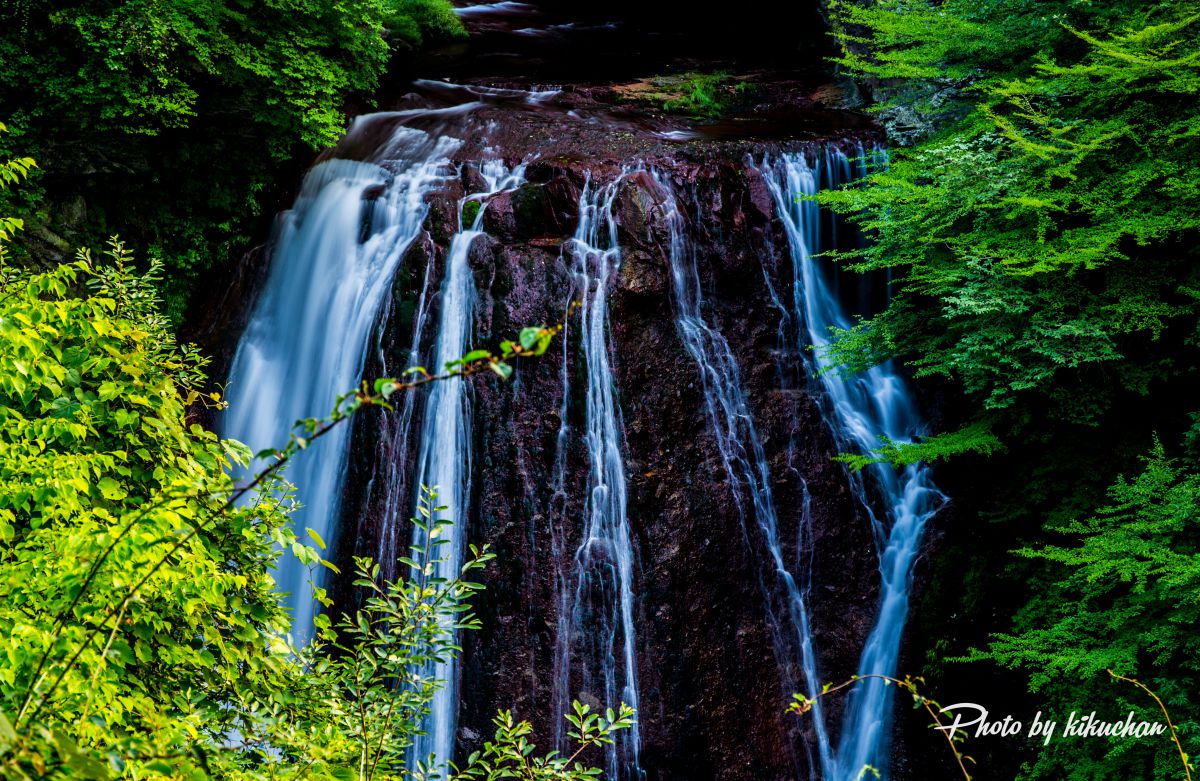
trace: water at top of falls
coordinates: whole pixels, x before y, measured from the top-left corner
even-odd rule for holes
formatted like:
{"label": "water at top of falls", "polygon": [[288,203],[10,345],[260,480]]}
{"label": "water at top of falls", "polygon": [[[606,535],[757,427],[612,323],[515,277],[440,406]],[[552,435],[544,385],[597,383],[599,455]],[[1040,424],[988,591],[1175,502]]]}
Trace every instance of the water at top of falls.
{"label": "water at top of falls", "polygon": [[[584,441],[589,461],[581,542],[574,556],[574,583],[569,619],[560,623],[556,654],[555,707],[564,707],[570,699],[569,690],[573,664],[580,668],[584,687],[600,686],[603,704],[615,710],[621,702],[637,709],[638,697],[633,579],[634,553],[627,512],[627,486],[623,452],[624,431],[615,387],[608,334],[608,285],[621,260],[613,208],[623,176],[600,188],[588,177],[579,200],[579,224],[567,248],[573,262],[573,273],[580,298],[580,342],[586,377]],[[640,735],[636,722],[632,728],[615,736],[615,742],[606,748],[606,769],[610,779],[640,779]]]}
{"label": "water at top of falls", "polygon": [[[432,384],[426,404],[417,457],[418,485],[439,491],[436,504],[447,508],[438,515],[453,523],[441,531],[442,544],[435,545],[426,530],[413,526],[413,545],[425,550],[423,564],[434,563],[433,571],[426,575],[450,581],[460,576],[470,489],[471,464],[469,395],[462,378]],[[525,180],[523,164],[510,171],[498,159],[482,162],[479,169],[486,183],[486,190],[471,195],[459,202],[459,230],[452,239],[446,257],[443,280],[439,290],[437,333],[432,365],[435,371],[466,354],[474,317],[474,284],[468,260],[471,245],[483,232],[480,228],[489,196],[517,187]],[[440,764],[453,758],[457,717],[457,659],[453,654],[425,666],[421,675],[441,682],[422,725],[423,734],[415,736],[409,758],[425,763],[432,754]],[[483,202],[470,227],[462,225],[462,205],[470,199]]]}
{"label": "water at top of falls", "polygon": [[[824,395],[827,419],[840,450],[861,453],[875,452],[885,441],[906,442],[920,436],[925,429],[904,379],[889,362],[851,376],[830,369],[824,354],[835,330],[849,327],[852,321],[838,292],[832,263],[814,256],[834,245],[821,232],[821,210],[810,198],[822,185],[836,187],[862,175],[867,152],[859,146],[855,161],[831,146],[810,161],[801,153],[784,154],[775,160],[765,159],[757,167],[767,183],[787,235],[792,262],[792,299],[787,307],[792,333],[785,335],[794,348],[815,347],[809,360],[810,376],[816,376]],[[945,497],[934,487],[928,466],[916,464],[899,469],[877,463],[861,473],[846,473],[852,490],[872,524],[872,530],[879,548],[880,596],[876,620],[859,659],[858,675],[896,675],[902,629],[907,617],[912,570],[926,523],[942,505]],[[850,693],[834,760],[824,774],[831,781],[854,781],[868,764],[886,778],[893,688],[876,678],[859,682]]]}
{"label": "water at top of falls", "polygon": [[[687,238],[685,220],[671,185],[658,171],[653,177],[665,196],[664,208],[670,235],[669,255],[672,297],[676,314],[676,325],[686,351],[699,370],[708,425],[719,453],[747,544],[752,546],[747,521],[753,521],[770,556],[769,568],[785,592],[788,628],[770,603],[771,590],[764,572],[756,573],[771,631],[777,663],[786,682],[791,678],[787,671],[795,661],[800,663],[805,687],[810,696],[819,690],[808,607],[809,568],[789,566],[779,537],[779,525],[768,462],[749,405],[737,360],[720,330],[703,315],[703,299],[696,254]],[[821,703],[816,703],[812,713],[817,735],[819,762],[809,761],[810,777],[816,780],[818,769],[833,764]],[[812,523],[807,500],[802,510],[801,532]],[[792,659],[793,648],[800,652],[799,660]]]}
{"label": "water at top of falls", "polygon": [[512,0],[503,0],[502,2],[482,3],[454,8],[454,13],[460,17],[487,14],[522,12],[529,12],[535,9],[533,5]]}
{"label": "water at top of falls", "polygon": [[420,79],[412,83],[414,87],[442,99],[463,101],[463,105],[474,105],[478,102],[492,102],[498,105],[505,105],[512,102],[533,106],[544,102],[560,94],[560,89],[527,90],[495,87],[475,84],[459,84],[447,81]]}
{"label": "water at top of falls", "polygon": [[[449,156],[461,142],[447,136],[435,138],[415,128],[395,127],[390,130],[389,168],[372,163],[330,158],[309,171],[293,209],[280,216],[272,246],[270,270],[235,353],[226,394],[229,405],[219,424],[222,435],[245,443],[255,451],[285,445],[296,421],[327,416],[338,396],[358,386],[375,318],[406,248],[422,231],[428,193],[445,180]],[[286,476],[296,487],[300,507],[293,515],[294,526],[302,540],[306,526],[331,541],[339,509],[340,489],[346,466],[349,427],[341,424],[289,463]],[[275,574],[280,590],[287,593],[296,643],[304,644],[312,635],[316,607],[309,583],[310,571],[286,551]]]}

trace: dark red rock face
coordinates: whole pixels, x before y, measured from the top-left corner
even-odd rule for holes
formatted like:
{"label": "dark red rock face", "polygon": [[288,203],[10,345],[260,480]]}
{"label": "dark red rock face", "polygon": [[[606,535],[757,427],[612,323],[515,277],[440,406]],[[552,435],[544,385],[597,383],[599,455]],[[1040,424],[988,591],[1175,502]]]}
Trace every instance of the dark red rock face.
{"label": "dark red rock face", "polygon": [[[642,765],[649,779],[791,779],[809,776],[810,725],[784,712],[801,679],[798,652],[785,619],[783,640],[773,639],[767,611],[786,617],[782,591],[757,528],[743,524],[705,415],[702,382],[677,330],[671,293],[667,229],[655,186],[647,173],[627,174],[614,206],[623,258],[610,284],[612,358],[623,424],[630,525],[636,558],[634,580]],[[766,282],[789,296],[790,260],[762,181],[743,161],[761,148],[724,144],[640,160],[668,177],[684,203],[689,237],[697,249],[708,318],[733,348],[769,464],[786,558],[795,563],[805,481],[812,501],[813,586],[810,599],[821,680],[842,681],[852,674],[876,607],[875,556],[867,523],[856,514],[842,467],[829,460],[836,451],[795,356],[780,351],[777,311]],[[552,745],[557,714],[552,712],[560,590],[569,579],[583,520],[587,456],[579,435],[585,414],[577,322],[544,357],[521,364],[509,383],[472,379],[472,474],[468,540],[489,545],[498,556],[482,576],[488,588],[474,601],[483,628],[465,635],[460,687],[459,750],[467,754],[487,736],[497,707],[533,721],[539,746]],[[475,343],[493,346],[525,325],[558,322],[575,291],[562,245],[575,228],[580,190],[587,175],[609,182],[627,160],[562,156],[530,165],[525,186],[491,200],[470,257],[476,288]],[[384,516],[396,513],[395,497],[411,496],[412,453],[379,415],[357,420],[345,500],[341,555],[379,555]],[[398,370],[408,359],[415,315],[423,299],[432,309],[448,242],[445,226],[461,190],[452,187],[432,205],[428,238],[410,249],[378,328],[378,350],[367,375]],[[568,384],[564,490],[556,497],[553,485],[563,398],[564,345]],[[403,525],[390,531],[403,553],[410,531]],[[571,697],[596,697],[572,679]]]}

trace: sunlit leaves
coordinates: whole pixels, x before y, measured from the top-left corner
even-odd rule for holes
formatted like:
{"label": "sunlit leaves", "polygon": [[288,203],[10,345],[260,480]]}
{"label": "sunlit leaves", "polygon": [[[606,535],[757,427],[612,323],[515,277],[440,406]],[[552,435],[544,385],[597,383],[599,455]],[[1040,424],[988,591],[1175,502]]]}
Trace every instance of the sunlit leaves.
{"label": "sunlit leaves", "polygon": [[[271,572],[280,554],[340,574],[322,555],[327,542],[310,529],[297,536],[290,526],[292,495],[280,472],[298,451],[321,446],[322,436],[368,406],[387,408],[387,398],[438,381],[456,381],[542,352],[562,326],[529,328],[497,353],[479,349],[435,376],[421,368],[357,388],[335,400],[329,416],[296,421],[289,441],[257,454],[186,421],[186,402],[220,406],[220,396],[202,391],[204,362],[194,351],[177,346],[157,308],[154,261],[146,274],[136,274],[127,249],[114,238],[103,260],[81,251],[77,262],[43,273],[16,272],[4,278],[0,300],[0,609],[0,777],[102,778],[118,774],[141,778],[400,778],[408,748],[439,682],[425,663],[459,653],[455,631],[478,627],[467,600],[482,587],[470,577],[492,554],[474,547],[457,577],[436,577],[447,525],[433,491],[424,492],[414,523],[429,539],[402,561],[413,569],[393,584],[381,581],[378,564],[359,558],[354,584],[368,593],[339,622],[322,613],[315,619],[318,641],[296,650]],[[241,486],[229,476],[233,466],[258,470]],[[314,586],[313,598],[328,610],[335,605],[328,590]],[[6,722],[16,739],[3,744]],[[229,744],[236,732],[245,744]]]}
{"label": "sunlit leaves", "polygon": [[0,512],[0,629],[1,711],[8,713],[26,752],[0,759],[5,768],[25,767],[42,774],[92,778],[112,762],[97,762],[97,753],[114,752],[126,766],[139,754],[169,754],[220,734],[234,717],[230,707],[263,681],[258,673],[273,663],[262,640],[286,626],[268,570],[279,550],[272,540],[286,522],[287,499],[274,497],[244,510],[220,511],[232,483],[224,470],[232,460],[247,460],[247,449],[235,443],[219,444],[214,434],[186,424],[183,392],[202,379],[204,363],[192,352],[179,350],[157,311],[153,274],[135,275],[124,247],[114,241],[104,263],[83,252],[78,263],[39,274],[17,273],[6,278],[0,304]]}

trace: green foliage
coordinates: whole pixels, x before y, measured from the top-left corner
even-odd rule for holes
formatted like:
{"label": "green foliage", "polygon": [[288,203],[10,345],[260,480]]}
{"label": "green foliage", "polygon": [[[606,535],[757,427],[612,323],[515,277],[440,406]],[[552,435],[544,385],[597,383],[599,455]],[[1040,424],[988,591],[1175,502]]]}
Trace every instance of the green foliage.
{"label": "green foliage", "polygon": [[67,243],[40,230],[27,236],[25,251],[45,255],[47,244],[93,243],[120,229],[168,264],[169,315],[178,318],[191,283],[205,271],[245,250],[263,231],[261,211],[275,205],[270,189],[286,162],[332,142],[344,129],[343,107],[348,97],[374,88],[391,55],[383,23],[407,31],[398,39],[406,45],[462,34],[446,0],[270,0],[248,3],[237,0],[74,0],[62,4],[19,0],[0,6],[0,103],[9,114],[14,142],[39,160],[46,172],[24,196],[24,209],[38,226],[64,235]]}
{"label": "green foliage", "polygon": [[[831,356],[856,368],[892,354],[906,355],[920,374],[958,379],[988,409],[1005,409],[1032,392],[1054,396],[1057,388],[1112,366],[1114,389],[1142,394],[1178,369],[1169,348],[1194,333],[1198,299],[1194,243],[1186,239],[1200,228],[1196,167],[1200,57],[1196,2],[1133,4],[1042,3],[1035,9],[1017,0],[984,3],[881,3],[870,9],[839,5],[843,26],[865,25],[868,33],[846,40],[864,45],[866,54],[847,54],[841,62],[864,75],[890,79],[929,78],[934,71],[966,79],[956,99],[963,115],[911,150],[899,150],[888,170],[876,173],[865,186],[828,194],[824,202],[848,213],[864,212],[860,222],[876,238],[868,248],[847,256],[859,269],[905,269],[890,310],[843,333]],[[1060,417],[1093,422],[1107,401],[1058,399]]]}
{"label": "green foliage", "polygon": [[[39,741],[83,748],[85,755],[115,751],[122,757],[192,755],[188,747],[218,742],[230,723],[233,703],[260,684],[282,656],[264,643],[288,623],[274,593],[269,570],[277,555],[275,541],[289,541],[285,498],[268,498],[253,507],[235,511],[222,504],[231,484],[225,469],[236,455],[212,434],[185,422],[184,396],[203,368],[203,361],[178,349],[154,308],[153,279],[129,275],[127,253],[115,242],[110,253],[120,266],[101,273],[85,252],[79,262],[42,274],[9,276],[0,292],[0,520],[0,633],[3,637],[0,710],[9,715],[17,739],[3,769],[6,775],[39,763]],[[50,776],[80,773],[78,750],[56,750],[61,767]]]}
{"label": "green foliage", "polygon": [[835,459],[848,465],[851,469],[858,470],[875,463],[886,462],[898,467],[921,462],[931,463],[967,453],[974,453],[986,456],[1004,449],[1003,443],[992,433],[988,422],[975,422],[955,431],[929,436],[917,442],[895,442],[883,436],[883,445],[875,452],[868,454],[841,454]]}
{"label": "green foliage", "polygon": [[[454,631],[479,627],[465,600],[483,587],[468,578],[494,556],[473,547],[457,579],[442,582],[428,576],[441,558],[438,549],[444,538],[426,550],[416,547],[404,561],[413,567],[414,576],[394,583],[382,583],[377,563],[357,557],[354,586],[362,593],[361,606],[333,625],[327,613],[317,616],[318,638],[289,661],[288,676],[273,678],[269,702],[245,701],[236,727],[245,739],[242,749],[219,757],[227,766],[217,777],[268,778],[281,773],[293,775],[299,771],[317,778],[397,779],[410,775],[405,756],[441,682],[425,675],[426,665],[458,653]],[[435,491],[424,489],[414,523],[424,527],[434,540],[451,522],[438,516]],[[318,587],[316,596],[329,607],[328,597]]]}
{"label": "green foliage", "polygon": [[450,781],[469,781],[473,779],[521,779],[525,781],[586,781],[603,777],[600,769],[584,767],[577,758],[587,749],[613,743],[613,734],[633,725],[634,710],[622,703],[617,713],[608,708],[603,715],[591,712],[590,707],[577,701],[573,705],[573,713],[564,715],[570,726],[568,737],[576,743],[576,750],[569,756],[560,756],[556,751],[542,757],[531,756],[536,748],[527,741],[533,727],[526,721],[514,722],[510,711],[501,711],[494,720],[496,732],[493,740],[485,743],[483,750],[472,754],[462,768],[451,774]]}
{"label": "green foliage", "polygon": [[719,114],[725,106],[726,101],[721,94],[721,89],[728,76],[727,72],[717,72],[709,74],[684,74],[684,82],[672,86],[680,93],[678,97],[668,99],[663,102],[663,109],[696,116],[709,116]]}
{"label": "green foliage", "polygon": [[[234,487],[228,469],[250,463],[249,449],[187,423],[186,404],[213,399],[199,394],[205,360],[175,343],[155,296],[162,265],[151,260],[147,274],[137,275],[125,245],[113,238],[103,263],[82,249],[76,262],[44,273],[5,271],[0,285],[0,778],[347,778],[400,777],[403,753],[440,682],[421,677],[422,662],[458,652],[451,629],[475,627],[464,600],[480,586],[464,578],[491,556],[474,549],[459,577],[448,582],[429,579],[427,563],[410,580],[380,585],[376,566],[359,559],[357,587],[367,592],[361,608],[332,627],[327,615],[317,618],[318,640],[299,651],[288,640],[289,617],[278,599],[271,570],[283,550],[311,566],[325,564],[316,549],[301,543],[289,527],[290,493],[277,474],[290,457],[361,407],[437,377],[407,382],[381,380],[377,398],[363,391],[340,398],[328,420],[301,422],[291,440],[247,487]],[[457,375],[504,365],[524,349],[518,344],[462,365]],[[425,494],[417,522],[436,532],[434,494]],[[531,329],[520,339],[536,352],[553,329]],[[30,168],[21,160],[1,181],[5,185]],[[436,562],[437,546],[413,556]],[[255,488],[257,501],[237,502]]]}
{"label": "green foliage", "polygon": [[665,111],[683,114],[699,119],[714,118],[736,109],[754,89],[753,83],[738,80],[725,70],[710,73],[688,72],[672,75],[657,76],[645,82],[627,85],[617,91],[626,98],[659,106]]}
{"label": "green foliage", "polygon": [[38,80],[40,95],[30,114],[58,111],[96,128],[151,135],[172,127],[184,127],[200,112],[218,107],[204,104],[205,88],[216,88],[240,104],[242,120],[266,125],[312,144],[326,143],[336,135],[340,121],[336,101],[347,88],[364,81],[372,83],[386,52],[378,35],[378,10],[367,0],[350,0],[338,4],[259,2],[251,13],[238,5],[217,0],[169,0],[165,2],[126,1],[118,3],[77,2],[57,5],[52,11],[21,3],[12,12],[21,26],[6,36],[5,85],[11,85],[17,72]]}
{"label": "green foliage", "polygon": [[473,226],[482,208],[481,202],[477,200],[467,200],[462,207],[462,215],[461,220],[464,227]]}
{"label": "green foliage", "polygon": [[[1033,690],[1043,690],[1075,709],[1123,714],[1132,708],[1149,721],[1161,720],[1153,702],[1135,690],[1111,685],[1107,670],[1123,675],[1146,674],[1176,721],[1185,751],[1195,756],[1200,749],[1200,704],[1196,695],[1200,674],[1200,651],[1194,641],[1194,629],[1200,618],[1200,476],[1166,456],[1162,445],[1156,442],[1137,476],[1118,479],[1108,492],[1109,503],[1089,518],[1051,526],[1057,542],[1022,548],[1017,554],[1044,564],[1043,578],[1019,617],[1014,632],[998,634],[991,647],[972,656],[1030,670]],[[1155,765],[1158,778],[1177,778],[1178,760],[1165,740],[1153,743],[1084,741],[1044,753],[1029,767],[1029,778],[1080,778],[1145,777],[1138,769]]]}
{"label": "green foliage", "polygon": [[[0,195],[12,186],[24,180],[37,165],[32,158],[21,157],[8,160],[0,161]],[[7,256],[7,246],[15,234],[24,227],[24,219],[0,214],[0,284],[4,283],[4,262]],[[7,127],[0,122],[0,134],[7,133]]]}
{"label": "green foliage", "polygon": [[[287,445],[257,455],[271,461],[246,486],[235,486],[229,470],[250,465],[250,450],[187,422],[187,404],[219,402],[200,393],[205,361],[173,340],[156,293],[161,263],[138,275],[125,245],[113,238],[102,262],[83,249],[76,262],[42,273],[7,271],[0,281],[0,778],[360,779],[426,778],[433,767],[406,768],[406,752],[441,682],[427,676],[428,663],[458,653],[454,631],[478,627],[466,602],[481,586],[468,578],[492,556],[473,547],[457,578],[432,578],[445,540],[435,492],[424,491],[415,523],[436,542],[404,559],[414,574],[396,583],[381,583],[376,564],[356,559],[359,607],[334,623],[326,613],[316,618],[317,640],[295,649],[271,571],[284,552],[310,566],[336,567],[319,556],[325,542],[309,531],[314,545],[303,544],[290,528],[291,493],[279,474],[290,458],[367,405],[388,406],[387,398],[429,382],[486,371],[509,375],[512,360],[543,353],[561,326],[527,328],[497,353],[477,350],[436,376],[416,367],[416,380],[384,379],[338,399],[328,419],[300,421]],[[598,771],[556,757],[530,758],[528,725],[503,714],[496,740],[468,762],[461,777],[594,779]],[[582,748],[601,744],[630,723],[630,712],[598,718],[577,709],[575,738]],[[315,598],[331,608],[326,591],[315,587]]]}
{"label": "green foliage", "polygon": [[384,0],[383,23],[393,38],[410,48],[418,48],[432,43],[466,39],[467,33],[448,0]]}
{"label": "green foliage", "polygon": [[[912,445],[890,445],[851,464],[943,459],[962,453],[993,455],[985,476],[967,476],[966,499],[987,519],[1008,524],[987,533],[1021,548],[1017,561],[979,548],[980,528],[963,530],[961,544],[987,579],[986,598],[967,597],[943,616],[986,623],[960,632],[1000,633],[987,651],[973,654],[1027,674],[1034,688],[1065,709],[1116,715],[1130,709],[1153,721],[1155,704],[1135,688],[1110,682],[1106,669],[1146,679],[1178,719],[1184,746],[1197,750],[1197,657],[1189,641],[1200,584],[1197,574],[1197,460],[1170,461],[1157,446],[1136,478],[1113,480],[1156,429],[1197,455],[1188,427],[1200,331],[1200,162],[1200,4],[1196,0],[1091,2],[1087,0],[882,0],[830,4],[844,68],[870,84],[882,122],[912,146],[893,150],[890,164],[858,185],[819,196],[824,203],[858,221],[872,242],[838,259],[860,270],[887,270],[894,281],[888,309],[839,333],[826,357],[850,372],[896,357],[949,392],[966,391],[949,416],[958,429]],[[1033,759],[1020,777],[1053,779],[1178,778],[1180,768],[1171,743],[1054,741]]]}

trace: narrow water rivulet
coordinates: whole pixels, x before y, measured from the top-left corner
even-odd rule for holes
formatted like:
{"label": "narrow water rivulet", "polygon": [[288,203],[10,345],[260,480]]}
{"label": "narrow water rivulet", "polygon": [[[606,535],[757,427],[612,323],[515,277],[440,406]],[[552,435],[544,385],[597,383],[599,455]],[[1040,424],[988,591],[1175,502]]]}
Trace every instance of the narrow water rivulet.
{"label": "narrow water rivulet", "polygon": [[[605,708],[614,708],[623,703],[637,710],[638,690],[634,593],[634,552],[629,525],[623,425],[612,366],[608,299],[611,282],[621,258],[613,209],[621,178],[600,186],[587,177],[580,196],[578,227],[563,252],[569,256],[580,303],[580,345],[584,366],[586,424],[583,433],[589,463],[581,541],[574,555],[574,571],[565,581],[572,594],[561,603],[570,611],[560,618],[557,641],[554,703],[559,707],[567,706],[569,686],[576,673],[585,689],[602,692]],[[606,750],[606,768],[609,778],[639,778],[639,731],[636,725]]]}
{"label": "narrow water rivulet", "polygon": [[[822,185],[837,187],[851,182],[852,160],[837,150],[828,150],[810,162],[803,153],[785,153],[775,160],[765,159],[760,168],[769,186],[788,237],[793,273],[790,315],[798,333],[786,335],[800,346],[812,345],[810,365],[823,390],[827,419],[843,452],[870,454],[887,442],[904,443],[924,434],[924,427],[905,382],[892,365],[883,364],[849,377],[829,365],[824,355],[834,336],[834,329],[848,329],[853,322],[837,293],[833,265],[815,255],[833,246],[821,234],[820,208],[810,199]],[[879,553],[880,597],[875,623],[859,658],[858,676],[896,675],[902,630],[907,619],[913,567],[926,523],[945,499],[932,483],[929,467],[920,463],[897,469],[883,462],[868,467],[864,474],[848,473],[850,486],[871,523]],[[893,687],[877,677],[861,681],[850,694],[837,745],[835,761],[826,766],[826,776],[837,781],[854,781],[868,765],[887,777]],[[861,146],[852,154],[863,162],[868,154]]]}
{"label": "narrow water rivulet", "polygon": [[[424,552],[424,560],[418,562],[424,576],[451,581],[460,574],[465,544],[465,528],[470,492],[471,466],[470,400],[463,379],[453,379],[433,384],[425,404],[424,418],[417,448],[416,485],[437,492],[435,505],[446,508],[435,515],[449,521],[436,540],[428,527],[413,526],[412,546]],[[438,321],[432,362],[435,372],[468,352],[473,329],[474,285],[467,259],[473,241],[482,234],[480,227],[486,208],[486,197],[514,187],[522,181],[522,166],[509,171],[501,161],[487,160],[478,165],[485,189],[467,197],[458,204],[459,229],[450,241],[438,299]],[[411,762],[424,761],[431,756],[443,761],[453,758],[457,711],[457,664],[453,656],[428,663],[422,674],[444,683],[435,694],[421,733],[410,750]],[[468,225],[463,221],[463,206],[470,202],[481,204]]]}
{"label": "narrow water rivulet", "polygon": [[[677,313],[676,323],[686,350],[700,371],[707,420],[722,461],[722,467],[731,489],[744,535],[751,535],[747,523],[754,523],[770,556],[758,578],[764,593],[764,612],[771,625],[778,665],[783,671],[798,663],[803,675],[799,682],[784,672],[785,683],[811,695],[820,689],[807,603],[809,571],[799,562],[790,562],[781,542],[769,464],[746,396],[737,359],[719,330],[705,319],[703,295],[695,254],[686,235],[685,219],[671,186],[661,176],[657,179],[664,192],[670,238],[669,252],[672,294]],[[829,740],[821,703],[815,704],[813,712],[817,742],[815,763],[810,752],[809,777],[816,779],[820,768],[831,766]],[[769,598],[772,590],[783,588],[786,615],[776,615]],[[800,522],[807,522],[807,507]],[[799,659],[789,658],[798,651]],[[796,551],[803,556],[803,545]]]}

